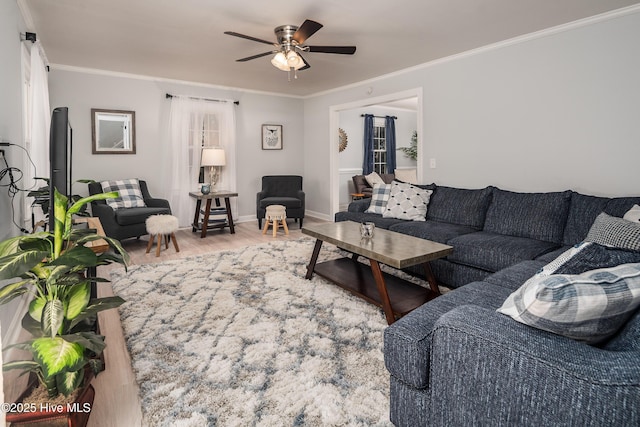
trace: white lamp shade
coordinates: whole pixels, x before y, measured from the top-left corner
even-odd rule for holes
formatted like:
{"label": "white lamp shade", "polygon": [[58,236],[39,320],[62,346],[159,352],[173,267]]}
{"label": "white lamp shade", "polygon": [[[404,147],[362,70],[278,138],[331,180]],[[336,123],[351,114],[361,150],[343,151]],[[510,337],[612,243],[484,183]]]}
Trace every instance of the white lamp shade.
{"label": "white lamp shade", "polygon": [[277,68],[284,71],[288,71],[289,70],[289,66],[287,62],[287,58],[283,52],[278,52],[271,61],[272,64]]}
{"label": "white lamp shade", "polygon": [[201,166],[224,166],[226,163],[225,151],[221,148],[203,148],[201,158]]}

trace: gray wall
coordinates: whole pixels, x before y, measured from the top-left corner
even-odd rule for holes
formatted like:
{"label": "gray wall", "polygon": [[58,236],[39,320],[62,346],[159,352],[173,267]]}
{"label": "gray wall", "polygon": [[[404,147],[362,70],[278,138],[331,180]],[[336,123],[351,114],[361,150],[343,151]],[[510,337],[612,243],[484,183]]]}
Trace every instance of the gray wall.
{"label": "gray wall", "polygon": [[[238,210],[235,214],[242,220],[255,218],[255,196],[261,185],[261,176],[271,174],[303,174],[303,100],[298,98],[222,89],[157,80],[126,77],[69,69],[54,68],[49,75],[51,107],[67,106],[73,131],[74,151],[73,158],[74,178],[101,180],[136,177],[147,181],[152,195],[159,197],[166,196],[162,187],[164,172],[162,166],[170,154],[168,150],[168,122],[170,103],[164,94],[186,95],[222,99],[233,99],[241,102],[236,108],[237,144],[237,174]],[[134,110],[136,114],[136,155],[106,154],[94,155],[91,151],[91,108]],[[261,125],[265,123],[283,125],[283,150],[265,151],[261,150]],[[86,194],[86,184],[76,184],[75,190],[77,194]]]}
{"label": "gray wall", "polygon": [[[640,175],[637,160],[640,156],[640,128],[638,121],[640,58],[638,47],[640,36],[640,12],[631,14],[489,49],[428,65],[402,74],[367,82],[307,99],[305,103],[305,178],[315,196],[310,198],[309,208],[329,214],[329,189],[320,184],[325,181],[330,168],[329,125],[329,107],[417,88],[423,88],[423,129],[418,129],[423,137],[423,181],[472,188],[495,185],[505,189],[524,191],[549,191],[569,189],[597,195],[637,195]],[[437,159],[437,169],[428,169],[428,158]]]}

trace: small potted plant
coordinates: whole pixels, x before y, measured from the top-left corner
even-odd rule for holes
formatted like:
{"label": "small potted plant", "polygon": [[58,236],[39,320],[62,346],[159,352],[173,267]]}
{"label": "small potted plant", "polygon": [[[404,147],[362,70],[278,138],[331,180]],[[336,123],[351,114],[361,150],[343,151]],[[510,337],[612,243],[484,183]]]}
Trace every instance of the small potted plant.
{"label": "small potted plant", "polygon": [[[8,239],[0,243],[0,280],[18,278],[19,280],[0,288],[0,304],[4,304],[25,293],[31,293],[33,298],[21,324],[33,336],[30,340],[13,346],[31,352],[32,360],[5,362],[3,370],[19,369],[36,375],[41,387],[45,387],[50,398],[63,394],[67,396],[88,383],[87,379],[101,370],[101,363],[98,357],[105,347],[104,338],[95,331],[95,319],[98,312],[121,305],[125,301],[118,296],[103,298],[91,299],[91,283],[107,281],[97,277],[87,277],[87,269],[116,262],[127,266],[130,258],[118,240],[96,234],[95,230],[73,228],[73,215],[79,212],[85,204],[95,200],[117,197],[118,192],[104,193],[80,199],[69,206],[67,198],[55,190],[54,199],[54,229]],[[97,254],[84,244],[103,238],[115,251]],[[14,418],[30,414],[7,414],[7,422]]]}

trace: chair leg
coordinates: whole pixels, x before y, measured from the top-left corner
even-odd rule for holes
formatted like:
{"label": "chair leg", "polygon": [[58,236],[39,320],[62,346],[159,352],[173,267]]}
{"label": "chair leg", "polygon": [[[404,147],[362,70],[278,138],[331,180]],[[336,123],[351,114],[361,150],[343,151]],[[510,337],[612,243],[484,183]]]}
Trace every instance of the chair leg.
{"label": "chair leg", "polygon": [[285,217],[282,221],[286,236],[287,235],[289,235],[289,231],[286,219]]}
{"label": "chair leg", "polygon": [[177,240],[174,233],[171,233],[171,239],[173,243],[174,247],[176,251],[176,252],[180,252],[178,245]]}
{"label": "chair leg", "polygon": [[265,220],[264,228],[262,229],[262,233],[263,235],[266,234],[267,231],[269,226],[269,220]]}
{"label": "chair leg", "polygon": [[301,218],[299,219],[300,225],[300,229],[302,229],[303,222],[303,218]]}
{"label": "chair leg", "polygon": [[159,234],[157,237],[156,255],[156,257],[159,257],[162,243],[163,237],[163,236]]}
{"label": "chair leg", "polygon": [[262,229],[262,219],[260,218],[258,218],[258,228],[261,229]]}
{"label": "chair leg", "polygon": [[149,253],[151,248],[153,245],[154,237],[156,237],[152,234],[148,235],[150,236],[149,240],[146,250],[147,255]]}

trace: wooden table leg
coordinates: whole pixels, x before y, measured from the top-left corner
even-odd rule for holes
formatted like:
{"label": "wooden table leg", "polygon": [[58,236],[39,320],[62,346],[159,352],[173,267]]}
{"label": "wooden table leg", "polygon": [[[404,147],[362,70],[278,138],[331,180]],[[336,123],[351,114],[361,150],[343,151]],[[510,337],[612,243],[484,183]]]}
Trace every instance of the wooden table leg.
{"label": "wooden table leg", "polygon": [[209,223],[209,218],[211,206],[211,203],[212,199],[208,198],[206,202],[206,204],[203,222],[202,224],[201,237],[202,238],[206,237],[208,227]]}
{"label": "wooden table leg", "polygon": [[230,230],[230,234],[235,234],[234,222],[233,221],[230,203],[230,198],[226,197],[224,199],[227,212],[227,217]]}
{"label": "wooden table leg", "polygon": [[317,239],[313,250],[312,255],[310,262],[307,267],[307,272],[305,278],[307,279],[311,279],[318,257],[323,241],[319,239]]}
{"label": "wooden table leg", "polygon": [[425,272],[425,276],[430,286],[430,289],[438,295],[441,295],[438,284],[430,266],[430,262],[426,262],[422,264]]}
{"label": "wooden table leg", "polygon": [[370,259],[370,263],[372,271],[377,287],[379,293],[381,298],[382,307],[384,311],[386,318],[388,324],[390,325],[396,321],[395,316],[393,312],[383,275],[378,262]]}
{"label": "wooden table leg", "polygon": [[198,228],[199,219],[199,215],[201,206],[201,199],[197,199],[194,218],[192,226],[192,232],[196,232]]}

